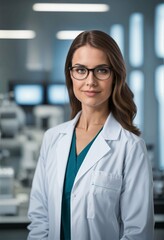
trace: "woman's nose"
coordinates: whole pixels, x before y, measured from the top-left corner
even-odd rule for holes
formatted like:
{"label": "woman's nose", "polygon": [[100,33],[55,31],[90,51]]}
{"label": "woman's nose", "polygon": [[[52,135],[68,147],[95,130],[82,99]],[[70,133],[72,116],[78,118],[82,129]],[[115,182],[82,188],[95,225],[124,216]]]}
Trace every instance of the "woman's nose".
{"label": "woman's nose", "polygon": [[95,86],[97,81],[96,80],[94,75],[92,71],[89,71],[89,73],[86,79],[86,84],[89,85],[93,86],[94,85]]}

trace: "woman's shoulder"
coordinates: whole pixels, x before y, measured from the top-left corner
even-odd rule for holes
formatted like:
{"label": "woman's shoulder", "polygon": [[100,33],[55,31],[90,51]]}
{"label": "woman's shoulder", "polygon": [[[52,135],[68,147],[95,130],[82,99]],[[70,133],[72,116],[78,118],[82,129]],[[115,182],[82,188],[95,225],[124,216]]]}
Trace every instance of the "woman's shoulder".
{"label": "woman's shoulder", "polygon": [[122,142],[124,142],[126,146],[130,149],[135,148],[133,149],[137,148],[140,148],[144,150],[146,149],[146,145],[145,141],[142,136],[138,136],[135,134],[124,128],[123,127],[121,133],[120,142],[124,143]]}
{"label": "woman's shoulder", "polygon": [[64,122],[45,131],[42,142],[42,150],[44,150],[44,152],[48,152],[51,148],[58,140],[65,131],[66,133],[67,129],[69,129],[71,125],[71,121],[66,121],[68,122]]}
{"label": "woman's shoulder", "polygon": [[68,128],[69,128],[69,127],[71,124],[72,120],[68,121],[67,121],[53,127],[52,127],[47,130],[46,129],[45,136],[48,136],[46,137],[50,136],[49,137],[52,136],[56,135],[63,132]]}
{"label": "woman's shoulder", "polygon": [[50,146],[50,145],[55,143],[61,136],[68,133],[69,135],[71,130],[73,132],[74,127],[78,119],[79,115],[78,113],[77,116],[71,120],[66,121],[60,124],[48,129],[48,130],[45,131],[43,139],[43,145],[46,146]]}
{"label": "woman's shoulder", "polygon": [[120,122],[118,122],[112,113],[111,113],[108,118],[105,124],[104,129],[104,133],[105,137],[109,139],[110,140],[117,140],[121,143],[131,143],[142,142],[144,141],[141,136],[138,136],[132,132],[126,129],[122,126]]}

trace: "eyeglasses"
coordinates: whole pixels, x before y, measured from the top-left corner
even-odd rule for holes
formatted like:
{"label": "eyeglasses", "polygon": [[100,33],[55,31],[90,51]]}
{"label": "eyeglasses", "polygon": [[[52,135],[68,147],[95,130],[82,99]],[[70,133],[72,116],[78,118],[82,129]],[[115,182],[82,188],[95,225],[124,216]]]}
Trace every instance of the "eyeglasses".
{"label": "eyeglasses", "polygon": [[87,78],[89,74],[90,71],[93,72],[94,77],[98,79],[99,80],[107,80],[111,75],[112,68],[111,68],[107,66],[98,66],[95,68],[89,69],[84,66],[80,66],[80,65],[78,66],[74,66],[69,68],[69,70],[70,70],[73,77],[78,80],[83,80]]}

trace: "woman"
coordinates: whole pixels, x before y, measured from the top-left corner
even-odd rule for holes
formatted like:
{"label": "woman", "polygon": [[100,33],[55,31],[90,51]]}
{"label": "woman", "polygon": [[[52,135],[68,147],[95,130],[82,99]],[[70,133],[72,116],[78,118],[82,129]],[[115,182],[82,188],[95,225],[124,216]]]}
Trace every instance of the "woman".
{"label": "woman", "polygon": [[47,131],[44,137],[40,155],[35,174],[30,198],[29,217],[31,223],[29,227],[30,232],[28,238],[30,240],[39,239],[60,240],[58,239],[85,240],[153,240],[153,210],[152,175],[144,141],[139,137],[140,131],[132,124],[136,113],[136,107],[133,101],[133,95],[125,81],[126,73],[124,60],[116,43],[110,36],[103,32],[95,30],[82,32],[73,42],[68,52],[65,67],[66,82],[69,94],[72,113],[72,120],[62,124]]}

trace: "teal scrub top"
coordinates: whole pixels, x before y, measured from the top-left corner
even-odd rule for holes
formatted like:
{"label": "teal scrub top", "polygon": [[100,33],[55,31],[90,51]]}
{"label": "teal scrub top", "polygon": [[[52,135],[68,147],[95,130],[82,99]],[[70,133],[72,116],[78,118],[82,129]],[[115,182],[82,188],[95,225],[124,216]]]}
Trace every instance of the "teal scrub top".
{"label": "teal scrub top", "polygon": [[69,155],[68,160],[65,176],[65,178],[63,190],[62,204],[61,223],[61,240],[71,240],[70,227],[70,198],[71,192],[75,177],[87,153],[95,139],[101,130],[98,133],[88,145],[81,151],[79,155],[76,154],[76,135],[74,130],[72,141]]}

